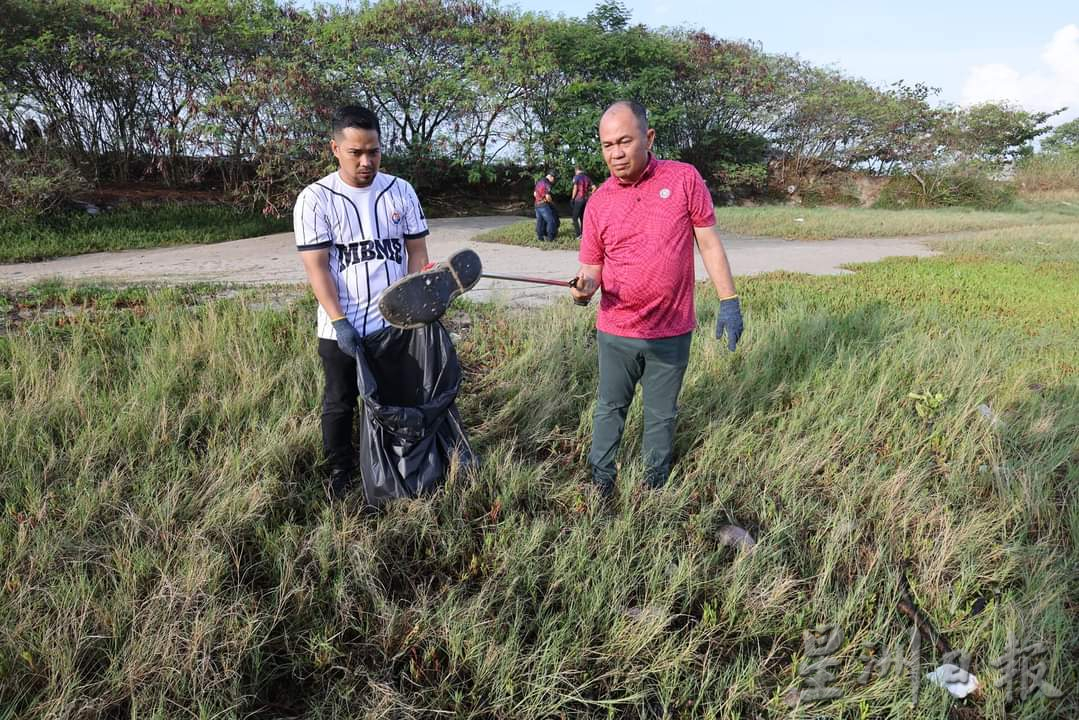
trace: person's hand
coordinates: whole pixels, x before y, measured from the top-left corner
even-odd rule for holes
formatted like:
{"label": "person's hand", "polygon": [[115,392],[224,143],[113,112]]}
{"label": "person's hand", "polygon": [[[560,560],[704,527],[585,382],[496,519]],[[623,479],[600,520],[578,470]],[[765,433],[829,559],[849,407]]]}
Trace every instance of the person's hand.
{"label": "person's hand", "polygon": [[331,322],[336,332],[338,346],[344,352],[353,358],[357,357],[361,349],[361,338],[359,334],[347,318],[343,317]]}
{"label": "person's hand", "polygon": [[743,322],[739,298],[735,296],[721,301],[716,320],[715,338],[721,340],[725,330],[727,334],[727,346],[730,351],[734,351],[743,331]]}
{"label": "person's hand", "polygon": [[599,287],[597,282],[582,271],[576,277],[574,283],[569,286],[571,295],[577,304],[587,304],[592,296]]}

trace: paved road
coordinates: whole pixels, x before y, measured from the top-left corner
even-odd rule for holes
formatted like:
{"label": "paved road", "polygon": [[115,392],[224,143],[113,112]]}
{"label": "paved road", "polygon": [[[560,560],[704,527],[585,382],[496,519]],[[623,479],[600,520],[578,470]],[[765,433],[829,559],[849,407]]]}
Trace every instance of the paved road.
{"label": "paved road", "polygon": [[[50,278],[134,283],[147,281],[179,284],[193,282],[225,282],[254,284],[306,282],[291,232],[221,243],[88,254],[35,263],[0,265],[0,286],[22,286]],[[892,256],[926,256],[934,254],[917,239],[901,238],[873,239],[842,239],[830,241],[799,242],[770,238],[753,238],[724,234],[724,240],[733,270],[738,275],[750,275],[779,270],[817,274],[840,274],[842,264],[873,261]],[[481,255],[486,271],[565,279],[574,276],[578,265],[575,252],[475,242],[471,239],[478,233],[522,220],[518,216],[430,219],[429,247],[432,260],[440,260],[459,248],[473,248]],[[494,299],[520,304],[536,304],[567,291],[552,287],[484,280],[469,295],[477,300]],[[707,279],[699,257],[697,261],[697,279]]]}

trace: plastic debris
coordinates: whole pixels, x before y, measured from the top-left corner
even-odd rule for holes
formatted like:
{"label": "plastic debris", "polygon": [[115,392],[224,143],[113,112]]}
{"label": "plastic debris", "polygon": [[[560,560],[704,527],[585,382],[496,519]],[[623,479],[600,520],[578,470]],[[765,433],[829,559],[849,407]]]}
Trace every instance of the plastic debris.
{"label": "plastic debris", "polygon": [[951,695],[957,698],[964,698],[980,689],[979,682],[975,675],[953,664],[945,663],[925,676],[932,683],[947,690]]}
{"label": "plastic debris", "polygon": [[997,413],[996,414],[988,404],[979,404],[977,408],[980,415],[989,422],[991,427],[996,428],[1003,426],[1003,422]]}
{"label": "plastic debris", "polygon": [[718,531],[718,538],[721,545],[725,546],[734,547],[738,549],[752,550],[756,546],[756,541],[745,529],[732,525],[725,525]]}

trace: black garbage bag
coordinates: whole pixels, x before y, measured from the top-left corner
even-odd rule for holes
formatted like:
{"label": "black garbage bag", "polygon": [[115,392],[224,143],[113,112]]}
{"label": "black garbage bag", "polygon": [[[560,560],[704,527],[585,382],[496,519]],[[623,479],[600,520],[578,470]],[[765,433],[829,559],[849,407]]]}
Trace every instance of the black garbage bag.
{"label": "black garbage bag", "polygon": [[476,462],[454,403],[461,385],[461,372],[455,348],[449,335],[441,323],[436,322],[414,330],[404,330],[391,327],[364,338],[364,351],[357,360],[357,377],[362,409],[359,462],[364,491],[369,504],[377,507],[392,499],[414,497],[440,487],[455,454],[464,468]]}

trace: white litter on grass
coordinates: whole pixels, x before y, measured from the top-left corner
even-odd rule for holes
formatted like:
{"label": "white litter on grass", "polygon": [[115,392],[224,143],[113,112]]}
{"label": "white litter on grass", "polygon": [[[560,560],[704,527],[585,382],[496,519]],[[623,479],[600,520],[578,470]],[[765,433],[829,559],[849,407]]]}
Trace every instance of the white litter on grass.
{"label": "white litter on grass", "polygon": [[804,218],[799,217],[794,219],[795,222],[804,222]]}
{"label": "white litter on grass", "polygon": [[744,529],[733,525],[726,525],[719,529],[718,535],[719,543],[724,546],[734,547],[740,549],[751,550],[755,547],[756,543],[755,539]]}
{"label": "white litter on grass", "polygon": [[951,695],[957,698],[964,698],[979,689],[980,685],[975,675],[953,664],[945,663],[925,676],[932,683],[947,690]]}
{"label": "white litter on grass", "polygon": [[982,417],[989,421],[991,427],[998,428],[1002,426],[1003,422],[997,413],[996,414],[988,404],[981,404],[976,407]]}

